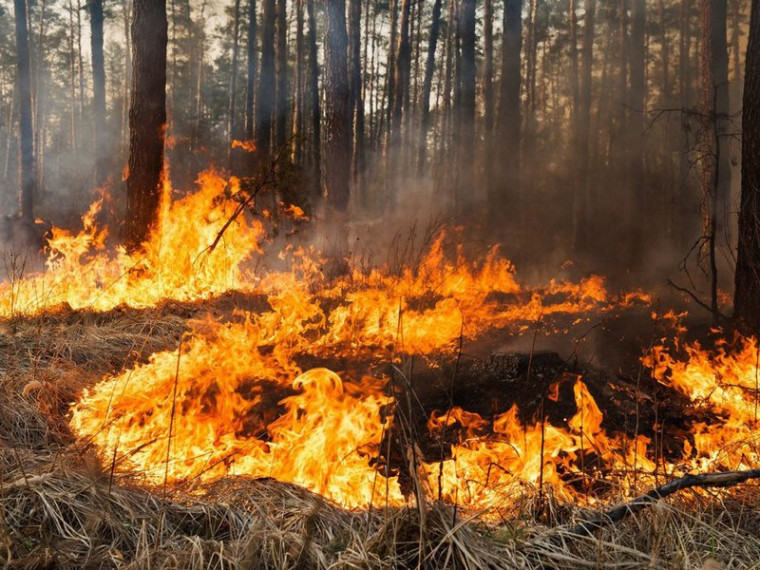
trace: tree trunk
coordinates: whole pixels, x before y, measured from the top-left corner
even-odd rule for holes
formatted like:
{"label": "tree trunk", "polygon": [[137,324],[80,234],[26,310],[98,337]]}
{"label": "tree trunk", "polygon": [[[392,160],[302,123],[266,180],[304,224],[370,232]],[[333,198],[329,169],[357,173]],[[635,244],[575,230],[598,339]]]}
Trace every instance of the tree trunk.
{"label": "tree trunk", "polygon": [[261,160],[266,160],[270,153],[273,132],[272,125],[275,104],[275,35],[276,5],[275,0],[264,0],[263,12],[262,49],[259,83],[256,104],[257,121],[256,128],[256,146]]}
{"label": "tree trunk", "polygon": [[[493,15],[494,11],[493,0],[485,0],[483,24],[484,43],[482,85],[484,114],[483,145],[482,151],[487,169],[493,160],[492,151],[493,142],[494,114],[493,69]],[[490,186],[493,182],[489,177],[486,182]]]}
{"label": "tree trunk", "polygon": [[702,193],[702,238],[707,251],[707,259],[710,266],[709,270],[711,306],[714,322],[719,318],[717,299],[717,290],[718,280],[716,255],[718,192],[718,146],[716,116],[716,84],[713,76],[715,69],[712,35],[713,27],[712,0],[701,0],[701,29],[702,33],[701,52],[701,116],[700,173]]}
{"label": "tree trunk", "polygon": [[240,0],[235,0],[233,13],[232,48],[230,81],[228,91],[228,118],[227,122],[228,140],[228,148],[227,150],[230,162],[230,169],[232,166],[232,142],[238,137],[237,128],[236,106],[237,94],[237,85],[239,46]]}
{"label": "tree trunk", "polygon": [[440,31],[442,0],[435,0],[433,7],[427,55],[423,85],[421,103],[421,122],[420,135],[418,145],[418,170],[421,175],[423,172],[425,163],[427,146],[427,138],[429,129],[430,101],[432,86],[432,82],[435,69],[437,47]]}
{"label": "tree trunk", "polygon": [[461,98],[458,104],[460,115],[460,138],[457,142],[462,145],[462,167],[463,179],[468,186],[474,184],[473,152],[476,92],[476,71],[475,54],[476,32],[475,9],[475,0],[462,0],[461,5],[460,27],[462,63],[461,76]]}
{"label": "tree trunk", "polygon": [[411,50],[409,36],[409,27],[411,0],[402,0],[401,17],[398,46],[396,53],[395,76],[391,93],[392,101],[392,119],[390,124],[394,149],[400,144],[401,136],[401,123],[404,110],[404,102],[409,86],[411,63]]}
{"label": "tree trunk", "polygon": [[124,31],[125,47],[125,76],[123,97],[120,144],[120,152],[125,152],[128,148],[129,135],[128,137],[129,127],[128,120],[129,112],[132,70],[132,64],[131,41],[129,25],[131,15],[130,12],[131,0],[122,0],[122,8]]}
{"label": "tree trunk", "polygon": [[275,148],[277,152],[287,142],[287,118],[289,106],[288,54],[287,49],[287,25],[286,0],[277,0],[276,7],[276,74],[277,78],[276,93],[275,132]]}
{"label": "tree trunk", "polygon": [[737,265],[735,279],[734,316],[745,323],[750,333],[757,335],[760,331],[760,0],[752,0],[749,34],[745,65],[745,78],[742,115],[742,182]]}
{"label": "tree trunk", "polygon": [[310,101],[312,149],[312,168],[311,177],[313,202],[318,202],[322,197],[321,184],[322,171],[321,160],[321,109],[319,87],[319,70],[316,35],[316,20],[314,0],[306,0],[309,26],[308,42],[309,50],[308,56],[309,64],[308,92]]}
{"label": "tree trunk", "polygon": [[505,0],[502,26],[504,31],[502,51],[499,109],[497,120],[497,130],[503,141],[500,151],[502,159],[493,161],[493,167],[502,183],[490,185],[491,190],[494,194],[490,198],[492,217],[496,217],[498,211],[511,202],[514,207],[518,201],[520,170],[521,126],[520,92],[522,79],[521,68],[522,29],[522,0]]}
{"label": "tree trunk", "polygon": [[628,157],[627,166],[630,189],[627,225],[630,261],[639,262],[641,253],[641,220],[644,215],[650,220],[651,210],[646,209],[652,205],[652,196],[646,192],[646,186],[644,180],[644,149],[643,138],[645,129],[646,95],[646,75],[645,0],[631,0],[631,17],[629,50],[630,62],[630,80],[628,104],[627,140],[624,150]]}
{"label": "tree trunk", "polygon": [[162,192],[164,134],[166,119],[166,56],[168,27],[165,0],[135,0],[132,26],[133,54],[133,75],[130,112],[130,143],[129,172],[127,180],[126,243],[129,250],[135,251],[147,240],[157,221]]}
{"label": "tree trunk", "polygon": [[105,70],[104,66],[103,33],[104,16],[103,11],[103,0],[89,0],[89,7],[91,22],[91,45],[93,76],[93,139],[95,147],[95,182],[98,187],[105,183],[107,173],[108,153],[106,115]]}
{"label": "tree trunk", "polygon": [[341,218],[347,210],[349,201],[349,187],[351,158],[350,139],[351,120],[349,112],[349,94],[347,60],[347,37],[345,0],[326,0],[325,85],[325,173],[324,188],[332,212]]}
{"label": "tree trunk", "polygon": [[304,57],[304,46],[305,42],[304,33],[304,4],[303,0],[296,0],[295,6],[296,26],[295,86],[294,93],[292,134],[293,136],[293,145],[292,158],[295,164],[302,168],[304,167],[303,154],[303,139],[305,131],[304,114],[305,104]]}
{"label": "tree trunk", "polygon": [[255,123],[254,106],[254,93],[257,67],[256,52],[257,32],[256,9],[256,0],[249,0],[248,7],[248,32],[247,55],[246,111],[245,134],[246,140],[250,141],[254,139],[254,127]]}
{"label": "tree trunk", "polygon": [[34,158],[34,145],[32,121],[32,103],[30,53],[27,30],[26,0],[14,0],[17,64],[17,75],[19,102],[19,130],[21,157],[21,175],[20,214],[24,221],[30,224],[34,222],[34,199],[37,189],[37,177]]}
{"label": "tree trunk", "polygon": [[528,132],[529,138],[533,136],[533,129],[535,117],[536,97],[537,46],[537,13],[539,0],[529,0],[529,12],[526,61],[526,82],[527,86],[526,93],[526,109],[528,124]]}
{"label": "tree trunk", "polygon": [[588,193],[591,156],[590,141],[591,97],[593,58],[593,47],[595,35],[595,22],[596,0],[584,0],[584,20],[583,41],[581,51],[581,63],[578,90],[578,105],[575,115],[575,143],[578,154],[578,180],[576,190],[574,194],[573,217],[574,229],[573,236],[574,248],[584,248],[586,244],[585,222],[589,219],[589,198]]}
{"label": "tree trunk", "polygon": [[74,48],[75,31],[74,20],[74,9],[72,0],[69,0],[68,4],[69,18],[69,36],[68,40],[69,56],[69,78],[70,100],[70,134],[69,143],[71,150],[76,152],[78,147],[76,101],[76,52]]}
{"label": "tree trunk", "polygon": [[713,77],[715,97],[715,118],[717,159],[716,186],[717,198],[715,215],[717,224],[716,231],[720,234],[724,233],[731,186],[731,163],[730,156],[731,122],[730,118],[728,64],[727,23],[727,0],[711,0],[711,30],[710,34],[712,46],[713,64]]}
{"label": "tree trunk", "polygon": [[349,30],[348,39],[349,59],[350,107],[354,125],[353,150],[353,179],[358,182],[363,171],[364,123],[364,111],[362,95],[361,38],[361,0],[349,0]]}

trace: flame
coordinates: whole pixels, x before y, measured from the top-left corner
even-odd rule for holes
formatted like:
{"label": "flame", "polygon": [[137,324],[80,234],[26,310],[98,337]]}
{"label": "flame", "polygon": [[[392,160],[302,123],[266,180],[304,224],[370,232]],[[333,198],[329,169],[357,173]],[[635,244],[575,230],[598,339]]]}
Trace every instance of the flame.
{"label": "flame", "polygon": [[[278,256],[284,270],[263,272],[248,269],[263,260],[267,228],[261,217],[241,216],[226,227],[238,206],[239,182],[209,171],[200,176],[198,191],[176,200],[167,184],[157,229],[139,253],[107,249],[107,231],[96,226],[97,201],[84,216],[80,233],[53,229],[46,271],[0,285],[0,315],[32,314],[59,306],[106,311],[121,305],[149,308],[165,300],[196,301],[233,290],[266,294],[269,309],[258,313],[236,312],[223,322],[208,319],[191,322],[191,330],[177,349],[153,354],[149,361],[102,379],[72,406],[70,426],[80,440],[90,442],[118,472],[136,472],[150,484],[203,484],[228,475],[264,476],[295,483],[348,507],[407,503],[397,466],[391,466],[382,447],[394,425],[394,394],[383,374],[301,367],[302,357],[398,363],[404,354],[435,355],[455,353],[462,341],[476,340],[498,329],[519,330],[553,315],[568,314],[579,318],[648,300],[646,293],[611,295],[598,275],[573,283],[553,280],[542,288],[528,289],[518,282],[514,266],[493,247],[481,261],[469,261],[461,247],[449,248],[451,234],[440,233],[416,267],[363,269],[349,265],[345,275],[327,280],[319,253],[304,247],[285,247]],[[440,439],[441,461],[416,460],[414,470],[424,492],[472,509],[485,509],[526,487],[549,486],[559,497],[578,497],[578,479],[634,469],[653,471],[644,435],[632,439],[606,432],[602,413],[581,377],[572,377],[576,414],[555,426],[545,416],[524,423],[516,407],[489,419],[459,408],[433,413],[427,423],[431,437]],[[675,383],[675,364],[660,350],[656,369]],[[734,402],[738,393],[729,392],[719,404],[729,415],[731,401],[745,414],[748,405]],[[704,390],[691,392],[701,398],[716,397],[707,379]],[[281,206],[296,219],[304,214],[299,207]],[[694,444],[699,452],[702,432],[697,431]]]}
{"label": "flame", "polygon": [[[756,434],[759,410],[760,384],[759,359],[757,339],[737,335],[732,341],[718,340],[714,349],[705,349],[697,342],[680,347],[676,342],[673,350],[663,345],[655,346],[644,359],[644,364],[649,367],[657,380],[674,388],[684,394],[697,406],[714,413],[718,416],[714,422],[696,424],[692,430],[693,444],[687,440],[684,445],[684,460],[690,468],[699,470],[734,469],[755,468],[760,462],[760,442]],[[684,354],[680,358],[673,355],[673,351]]]}
{"label": "flame", "polygon": [[198,192],[174,202],[164,199],[158,230],[140,252],[129,255],[121,246],[110,254],[106,246],[107,230],[96,227],[95,218],[102,205],[102,199],[95,202],[82,219],[83,229],[76,234],[54,227],[48,246],[47,270],[13,282],[0,283],[0,316],[8,317],[19,314],[32,314],[51,307],[66,305],[74,309],[88,308],[100,311],[106,311],[123,304],[133,307],[153,306],[166,299],[187,301],[207,298],[232,289],[250,290],[253,280],[242,269],[242,263],[257,251],[266,231],[260,221],[241,218],[227,229],[222,242],[213,255],[209,255],[208,248],[233,212],[235,203],[229,200],[222,200],[227,182],[215,172],[207,172],[200,176]]}

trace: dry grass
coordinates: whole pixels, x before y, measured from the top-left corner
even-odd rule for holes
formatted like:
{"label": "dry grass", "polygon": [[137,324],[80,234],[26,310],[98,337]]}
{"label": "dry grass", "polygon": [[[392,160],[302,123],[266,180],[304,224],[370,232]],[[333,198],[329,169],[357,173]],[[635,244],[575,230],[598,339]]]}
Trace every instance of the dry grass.
{"label": "dry grass", "polygon": [[271,480],[227,479],[215,483],[201,495],[141,487],[125,476],[114,478],[87,449],[73,439],[66,424],[66,411],[83,387],[155,351],[174,347],[188,323],[201,309],[174,306],[150,311],[117,310],[104,315],[65,312],[0,324],[0,561],[6,568],[223,568],[227,569],[342,568],[557,568],[760,568],[760,487],[749,483],[729,495],[695,491],[659,503],[635,517],[600,530],[592,539],[575,536],[566,530],[589,513],[565,504],[556,514],[563,524],[549,528],[534,517],[535,498],[527,495],[506,510],[499,524],[487,524],[450,506],[431,503],[424,509],[374,509],[369,512],[347,512],[300,488]]}

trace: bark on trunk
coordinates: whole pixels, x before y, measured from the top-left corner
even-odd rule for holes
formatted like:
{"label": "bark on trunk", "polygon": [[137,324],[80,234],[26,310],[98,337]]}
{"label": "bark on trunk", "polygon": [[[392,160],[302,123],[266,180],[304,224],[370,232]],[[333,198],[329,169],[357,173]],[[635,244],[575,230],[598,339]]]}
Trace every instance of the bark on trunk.
{"label": "bark on trunk", "polygon": [[322,197],[321,184],[322,171],[321,160],[321,109],[319,87],[319,72],[316,33],[316,20],[314,0],[306,0],[309,26],[308,42],[309,50],[308,56],[309,62],[308,94],[310,101],[312,149],[312,170],[311,174],[312,194],[314,202],[318,202]]}
{"label": "bark on trunk", "polygon": [[259,155],[262,160],[266,160],[270,153],[271,149],[273,118],[275,103],[275,36],[276,0],[264,0],[263,13],[262,50],[259,82],[256,105],[257,120],[256,129],[256,144]]}
{"label": "bark on trunk", "polygon": [[735,317],[744,322],[751,333],[757,335],[760,331],[760,0],[752,0],[750,27],[746,58],[742,118],[742,182],[737,265],[735,279],[735,292],[734,301]]}
{"label": "bark on trunk", "polygon": [[104,65],[103,32],[104,15],[103,10],[103,0],[89,0],[89,7],[91,22],[91,44],[93,75],[93,120],[94,134],[93,139],[95,146],[95,181],[97,186],[101,186],[106,181],[108,156],[108,146],[106,140],[107,127],[106,120],[105,73]]}
{"label": "bark on trunk", "polygon": [[361,39],[361,0],[349,0],[349,30],[348,41],[350,70],[349,74],[350,88],[350,107],[354,125],[353,156],[354,157],[352,171],[354,180],[358,181],[363,168],[364,124],[364,114],[362,94]]}
{"label": "bark on trunk", "polygon": [[147,240],[157,221],[162,192],[164,134],[166,119],[166,56],[168,27],[165,0],[135,0],[132,26],[133,54],[133,74],[130,113],[130,142],[129,173],[127,181],[126,244],[129,250],[135,251]]}
{"label": "bark on trunk", "polygon": [[34,145],[32,119],[32,100],[30,54],[27,29],[27,19],[26,0],[14,0],[17,64],[17,75],[19,102],[19,129],[21,160],[21,175],[20,214],[24,221],[30,224],[34,222],[34,196],[36,192],[37,178],[34,157]]}
{"label": "bark on trunk", "polygon": [[430,115],[430,100],[432,88],[432,82],[435,69],[437,44],[440,32],[440,28],[442,5],[442,0],[435,0],[433,7],[427,55],[423,85],[421,103],[421,123],[418,153],[418,171],[422,174],[426,160],[427,138],[429,129]]}
{"label": "bark on trunk", "polygon": [[248,7],[248,33],[247,56],[247,79],[246,102],[246,112],[245,135],[246,140],[253,140],[254,136],[255,115],[254,114],[254,94],[257,66],[256,52],[257,32],[256,9],[256,0],[249,0]]}
{"label": "bark on trunk", "polygon": [[345,0],[326,0],[326,27],[325,60],[326,65],[325,84],[326,93],[325,100],[325,194],[334,213],[343,214],[348,209],[349,195],[350,165],[351,164],[350,133],[351,123],[349,109],[349,94],[347,64],[347,38]]}
{"label": "bark on trunk", "polygon": [[289,106],[289,89],[288,68],[286,0],[277,0],[276,9],[277,13],[276,20],[276,72],[277,78],[275,124],[275,148],[277,153],[287,140],[287,118]]}

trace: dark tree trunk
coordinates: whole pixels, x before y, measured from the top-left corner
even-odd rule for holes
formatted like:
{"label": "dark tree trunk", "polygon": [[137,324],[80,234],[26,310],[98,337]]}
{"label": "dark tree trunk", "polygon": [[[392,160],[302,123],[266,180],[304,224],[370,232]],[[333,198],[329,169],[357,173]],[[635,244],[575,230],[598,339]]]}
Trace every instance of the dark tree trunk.
{"label": "dark tree trunk", "polygon": [[484,13],[484,43],[482,87],[483,91],[484,119],[486,130],[486,141],[490,140],[490,132],[494,124],[494,106],[493,83],[493,15],[494,11],[493,0],[485,0]]}
{"label": "dark tree trunk", "polygon": [[354,126],[353,155],[354,159],[353,168],[354,179],[358,180],[363,168],[364,122],[364,112],[362,94],[361,37],[361,0],[349,0],[349,32],[348,37],[349,61],[350,105]]}
{"label": "dark tree trunk", "polygon": [[272,132],[275,103],[275,35],[276,5],[275,0],[264,0],[263,13],[262,50],[259,82],[256,105],[257,120],[256,129],[256,144],[259,155],[262,159],[266,159],[271,151]]}
{"label": "dark tree trunk", "polygon": [[[719,117],[719,105],[727,105],[727,84],[724,90],[720,83],[726,78],[720,74],[727,74],[727,57],[725,27],[725,0],[723,0],[723,12],[716,8],[716,4],[720,4],[721,0],[701,0],[702,39],[701,52],[701,100],[702,114],[700,157],[700,168],[702,192],[702,237],[707,251],[713,320],[717,321],[719,317],[718,292],[717,242],[721,217],[721,206],[726,198],[722,195],[727,190],[722,182],[726,175],[720,171],[726,163],[720,152],[726,147],[720,140],[722,121]],[[726,101],[719,100],[719,92],[725,97]],[[718,30],[722,17],[722,32]]]}
{"label": "dark tree trunk", "polygon": [[739,216],[739,233],[734,302],[735,317],[744,322],[750,332],[756,335],[760,333],[760,0],[752,0],[749,35],[746,57],[742,118],[742,177],[741,204]]}
{"label": "dark tree trunk", "polygon": [[253,140],[254,136],[255,115],[254,114],[254,94],[257,66],[256,51],[257,33],[256,10],[256,0],[249,0],[248,9],[248,33],[247,56],[247,76],[246,105],[245,140]]}
{"label": "dark tree trunk", "polygon": [[288,54],[287,49],[287,25],[286,0],[277,0],[276,9],[276,74],[277,78],[276,95],[275,130],[275,148],[277,152],[287,142],[287,118],[289,106]]}
{"label": "dark tree trunk", "polygon": [[461,4],[460,27],[462,67],[461,72],[461,98],[458,105],[461,113],[461,139],[466,155],[471,154],[474,132],[476,90],[475,37],[476,28],[475,23],[475,0],[462,0]]}
{"label": "dark tree trunk", "polygon": [[166,56],[168,27],[165,0],[135,0],[132,26],[133,74],[130,113],[130,143],[129,172],[127,180],[126,245],[132,251],[138,249],[148,238],[157,221],[162,191],[164,133],[166,120]]}
{"label": "dark tree trunk", "polygon": [[237,127],[236,107],[237,99],[237,84],[239,53],[239,34],[240,12],[240,0],[235,0],[233,12],[232,51],[230,81],[228,91],[228,140],[229,144],[228,151],[231,160],[232,156],[231,149],[232,141],[238,138]]}
{"label": "dark tree trunk", "polygon": [[306,0],[309,27],[308,40],[308,58],[309,62],[308,93],[310,102],[311,128],[312,170],[311,175],[312,181],[312,196],[315,202],[319,201],[321,197],[321,178],[322,174],[321,157],[321,109],[319,87],[319,71],[316,32],[316,20],[314,0]]}
{"label": "dark tree trunk", "polygon": [[577,186],[574,193],[573,216],[573,245],[575,249],[584,247],[586,239],[583,220],[589,220],[589,200],[588,191],[591,148],[590,148],[591,93],[593,58],[593,46],[595,34],[595,22],[596,0],[585,0],[584,7],[584,25],[581,55],[580,75],[578,85],[578,105],[575,114],[575,132],[574,136],[576,148],[578,155],[578,169]]}
{"label": "dark tree trunk", "polygon": [[96,185],[100,186],[106,181],[108,156],[108,146],[105,139],[107,131],[106,120],[105,71],[104,67],[103,28],[104,21],[103,6],[103,0],[90,0],[88,5],[91,19],[91,44],[93,75],[93,120],[94,134],[93,139],[95,147],[95,175]]}
{"label": "dark tree trunk", "polygon": [[336,213],[345,213],[348,206],[351,156],[350,141],[351,118],[349,111],[349,94],[347,64],[347,38],[345,0],[326,0],[326,4],[325,81],[326,94],[325,99],[325,192],[332,210]]}
{"label": "dark tree trunk", "polygon": [[426,156],[428,129],[429,131],[430,101],[433,77],[435,71],[436,53],[440,31],[442,4],[442,0],[435,0],[433,7],[427,55],[424,75],[421,102],[421,122],[418,152],[418,169],[421,174],[424,168]]}
{"label": "dark tree trunk", "polygon": [[502,159],[493,161],[492,167],[496,176],[501,182],[490,185],[492,196],[490,197],[492,217],[498,216],[497,212],[509,202],[516,203],[518,199],[520,172],[521,125],[520,94],[522,77],[521,72],[522,28],[522,0],[505,0],[502,25],[503,31],[499,108],[497,119],[497,132],[503,142],[499,149]]}
{"label": "dark tree trunk", "polygon": [[305,97],[304,66],[304,49],[305,45],[304,30],[304,4],[303,0],[296,0],[295,7],[296,26],[295,53],[295,81],[293,111],[293,123],[292,127],[293,141],[293,150],[292,155],[294,163],[303,168],[304,167],[303,154],[303,139],[305,131],[304,116],[305,105],[304,104]]}
{"label": "dark tree trunk", "polygon": [[641,252],[641,218],[652,214],[647,208],[652,205],[652,196],[646,192],[644,177],[644,142],[646,95],[646,75],[645,0],[631,0],[631,14],[629,50],[630,74],[629,98],[627,103],[629,116],[627,124],[627,140],[624,151],[627,156],[627,168],[630,187],[627,227],[629,256],[633,263],[639,263]]}
{"label": "dark tree trunk", "polygon": [[730,134],[732,130],[730,116],[729,94],[730,88],[728,73],[729,62],[728,55],[727,30],[727,0],[711,0],[711,37],[713,60],[713,76],[715,95],[715,116],[718,159],[716,181],[717,202],[716,212],[717,230],[720,235],[725,227],[731,185]]}
{"label": "dark tree trunk", "polygon": [[14,0],[17,61],[17,75],[19,102],[19,128],[21,159],[21,178],[20,211],[21,217],[28,223],[34,223],[34,198],[37,188],[37,180],[34,156],[34,145],[32,121],[32,103],[30,54],[27,29],[27,21],[26,0]]}
{"label": "dark tree trunk", "polygon": [[401,16],[398,46],[396,53],[395,78],[393,83],[392,100],[392,115],[391,126],[394,149],[400,142],[400,138],[402,117],[405,111],[404,104],[409,87],[409,83],[411,67],[411,52],[409,28],[411,0],[402,0]]}

